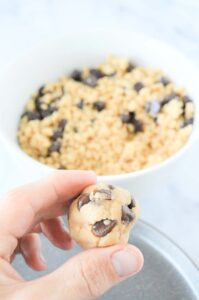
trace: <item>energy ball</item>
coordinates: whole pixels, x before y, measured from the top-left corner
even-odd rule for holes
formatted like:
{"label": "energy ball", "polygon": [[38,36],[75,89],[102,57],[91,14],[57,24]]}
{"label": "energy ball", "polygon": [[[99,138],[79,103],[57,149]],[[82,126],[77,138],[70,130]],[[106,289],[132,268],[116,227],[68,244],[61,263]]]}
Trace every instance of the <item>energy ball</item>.
{"label": "energy ball", "polygon": [[131,195],[127,190],[112,185],[104,184],[100,184],[96,185],[92,185],[83,190],[83,191],[72,203],[69,209],[68,220],[70,233],[72,237],[81,247],[85,249],[97,247],[105,247],[121,243],[123,244],[128,242],[130,231],[137,219],[138,215],[138,207]]}

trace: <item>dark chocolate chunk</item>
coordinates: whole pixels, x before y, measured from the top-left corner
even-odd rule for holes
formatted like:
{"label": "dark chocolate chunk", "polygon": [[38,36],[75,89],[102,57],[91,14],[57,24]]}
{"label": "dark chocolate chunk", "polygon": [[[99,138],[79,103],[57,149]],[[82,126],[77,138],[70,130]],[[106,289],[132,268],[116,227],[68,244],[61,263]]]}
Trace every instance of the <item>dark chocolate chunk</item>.
{"label": "dark chocolate chunk", "polygon": [[83,109],[84,105],[84,101],[82,98],[77,104],[76,102],[76,107],[80,109]]}
{"label": "dark chocolate chunk", "polygon": [[170,81],[167,77],[163,76],[162,76],[159,81],[161,83],[163,84],[161,85],[167,86],[170,82]]}
{"label": "dark chocolate chunk", "polygon": [[95,69],[93,68],[89,70],[89,73],[95,77],[97,79],[99,79],[105,76],[105,74],[101,71],[99,69]]}
{"label": "dark chocolate chunk", "polygon": [[51,115],[56,111],[57,111],[57,108],[50,105],[49,105],[47,109],[42,109],[40,112],[42,120],[43,119]]}
{"label": "dark chocolate chunk", "polygon": [[144,131],[143,130],[143,124],[140,120],[134,119],[133,126],[134,124],[134,132],[136,133]]}
{"label": "dark chocolate chunk", "polygon": [[132,63],[130,61],[127,67],[126,72],[130,72],[137,67]]}
{"label": "dark chocolate chunk", "polygon": [[39,97],[36,97],[35,100],[35,108],[37,112],[38,110],[39,114],[41,112],[43,103]]}
{"label": "dark chocolate chunk", "polygon": [[62,138],[63,136],[63,131],[59,130],[58,130],[54,132],[52,138],[54,141],[58,139],[58,138]]}
{"label": "dark chocolate chunk", "polygon": [[126,124],[130,124],[134,121],[135,117],[135,112],[130,112],[126,113],[121,114],[121,117],[120,115],[122,123]]}
{"label": "dark chocolate chunk", "polygon": [[161,103],[159,101],[155,100],[153,101],[148,101],[146,104],[145,108],[146,110],[152,118],[156,118],[158,113],[160,112],[161,108]]}
{"label": "dark chocolate chunk", "polygon": [[82,79],[82,75],[81,71],[77,70],[74,70],[71,74],[70,76],[73,80],[78,81],[80,82]]}
{"label": "dark chocolate chunk", "polygon": [[35,111],[25,111],[27,112],[23,113],[21,117],[27,116],[27,117],[29,121],[34,120],[39,120],[40,119],[40,115],[39,112]]}
{"label": "dark chocolate chunk", "polygon": [[122,215],[121,219],[123,223],[127,224],[127,225],[135,219],[135,215],[129,207],[125,205],[123,205],[122,208]]}
{"label": "dark chocolate chunk", "polygon": [[61,142],[60,141],[56,141],[52,143],[48,150],[49,155],[53,152],[59,152],[61,147]]}
{"label": "dark chocolate chunk", "polygon": [[129,209],[131,209],[137,206],[136,205],[134,198],[133,200],[133,197],[131,197],[131,201],[129,205],[128,204]]}
{"label": "dark chocolate chunk", "polygon": [[105,102],[99,100],[95,102],[94,101],[93,108],[95,109],[99,112],[103,110],[106,106]]}
{"label": "dark chocolate chunk", "polygon": [[106,189],[99,189],[101,190],[96,190],[94,193],[95,196],[95,193],[100,193],[104,194],[104,198],[107,200],[111,200],[111,194],[112,194],[110,190]]}
{"label": "dark chocolate chunk", "polygon": [[108,186],[110,190],[114,190],[115,188],[113,185],[109,184]]}
{"label": "dark chocolate chunk", "polygon": [[161,106],[163,106],[167,104],[172,100],[177,97],[177,94],[175,92],[171,93],[171,94],[164,97],[161,102]]}
{"label": "dark chocolate chunk", "polygon": [[116,220],[105,219],[100,221],[99,221],[94,224],[93,224],[92,228],[92,232],[95,236],[99,237],[103,237],[105,236],[112,231],[112,229],[116,226],[117,222]]}
{"label": "dark chocolate chunk", "polygon": [[194,120],[192,117],[191,119],[185,120],[183,122],[181,126],[181,128],[183,128],[189,125],[192,125]]}
{"label": "dark chocolate chunk", "polygon": [[193,100],[187,95],[186,95],[182,97],[182,100],[186,103],[193,102]]}
{"label": "dark chocolate chunk", "polygon": [[82,206],[90,202],[90,199],[88,194],[81,194],[78,198],[77,204],[78,206],[79,211],[80,210]]}
{"label": "dark chocolate chunk", "polygon": [[120,115],[122,123],[127,124],[132,124],[134,127],[134,132],[137,133],[142,131],[143,129],[143,125],[141,121],[136,118],[136,116],[135,112],[127,112],[129,113],[124,113]]}
{"label": "dark chocolate chunk", "polygon": [[86,85],[87,85],[91,87],[96,87],[97,85],[97,79],[94,75],[90,74],[89,74],[87,78],[86,78],[81,82],[84,83]]}
{"label": "dark chocolate chunk", "polygon": [[134,89],[138,94],[139,92],[143,87],[144,89],[144,84],[142,82],[138,82],[134,84]]}
{"label": "dark chocolate chunk", "polygon": [[45,94],[43,90],[44,90],[45,87],[43,85],[38,91],[38,95],[35,99],[35,110],[40,114],[40,118],[41,120],[49,116],[54,112],[58,109],[57,108],[53,106],[50,104],[49,104],[47,109],[44,109],[43,106],[46,103],[42,102],[41,97]]}
{"label": "dark chocolate chunk", "polygon": [[67,120],[66,119],[62,119],[59,123],[58,126],[60,130],[64,131],[64,129],[67,123]]}
{"label": "dark chocolate chunk", "polygon": [[45,94],[44,90],[45,86],[43,84],[38,90],[38,96],[41,97]]}

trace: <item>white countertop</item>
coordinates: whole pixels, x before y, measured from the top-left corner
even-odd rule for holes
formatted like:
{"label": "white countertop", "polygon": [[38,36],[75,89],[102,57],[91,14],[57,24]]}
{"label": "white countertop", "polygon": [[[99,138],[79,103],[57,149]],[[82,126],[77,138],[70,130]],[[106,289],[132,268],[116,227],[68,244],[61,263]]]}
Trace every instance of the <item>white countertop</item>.
{"label": "white countertop", "polygon": [[[0,0],[0,38],[1,42],[0,53],[0,70],[7,66],[10,62],[43,40],[56,36],[62,35],[72,29],[103,27],[129,29],[145,33],[168,42],[190,57],[199,68],[199,1],[195,0],[141,0],[137,1],[127,0],[75,0],[71,1],[61,0]],[[149,195],[149,201],[144,208],[142,218],[161,230],[174,240],[199,264],[199,178],[198,174],[199,166],[199,140],[182,162],[180,167],[176,172],[175,176],[165,183],[165,187],[161,194]],[[0,194],[4,192],[14,185],[22,184],[25,178],[9,156],[1,144],[0,151]]]}

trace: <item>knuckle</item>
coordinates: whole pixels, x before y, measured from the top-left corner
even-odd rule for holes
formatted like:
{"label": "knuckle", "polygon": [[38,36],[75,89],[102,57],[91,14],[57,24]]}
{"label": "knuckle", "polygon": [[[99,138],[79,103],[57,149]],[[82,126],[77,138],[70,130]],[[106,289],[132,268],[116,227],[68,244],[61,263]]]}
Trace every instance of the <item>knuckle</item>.
{"label": "knuckle", "polygon": [[82,260],[80,269],[81,271],[81,276],[83,284],[84,285],[83,288],[88,295],[89,299],[93,299],[100,296],[103,292],[102,287],[104,287],[104,278],[103,273],[98,263],[94,261]]}

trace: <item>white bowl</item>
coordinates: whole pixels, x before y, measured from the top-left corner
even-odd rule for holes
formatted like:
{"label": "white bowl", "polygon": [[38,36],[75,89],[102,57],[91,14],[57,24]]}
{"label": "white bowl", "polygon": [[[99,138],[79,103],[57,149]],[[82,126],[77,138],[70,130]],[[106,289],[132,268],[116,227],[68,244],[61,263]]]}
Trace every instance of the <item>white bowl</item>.
{"label": "white bowl", "polygon": [[52,169],[36,161],[24,153],[20,148],[17,142],[16,134],[20,116],[24,106],[31,93],[37,89],[44,83],[48,81],[53,80],[64,74],[68,74],[75,68],[80,68],[84,66],[92,66],[104,60],[107,55],[111,53],[120,56],[128,57],[139,64],[147,65],[160,68],[178,84],[184,86],[187,90],[188,94],[194,99],[196,110],[193,133],[184,147],[174,155],[163,162],[150,168],[127,174],[108,176],[99,176],[99,181],[107,181],[107,182],[120,185],[129,189],[141,200],[145,200],[153,189],[161,186],[169,176],[174,173],[180,158],[187,152],[198,136],[199,121],[198,120],[199,98],[198,83],[199,73],[192,63],[180,53],[166,44],[138,33],[122,31],[95,30],[95,31],[72,33],[61,38],[50,41],[33,50],[27,55],[12,65],[4,72],[0,78],[0,93],[1,97],[0,120],[0,137],[3,142],[14,159],[24,170],[30,179],[34,179],[49,173]]}

